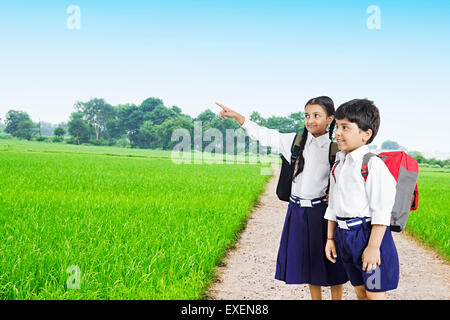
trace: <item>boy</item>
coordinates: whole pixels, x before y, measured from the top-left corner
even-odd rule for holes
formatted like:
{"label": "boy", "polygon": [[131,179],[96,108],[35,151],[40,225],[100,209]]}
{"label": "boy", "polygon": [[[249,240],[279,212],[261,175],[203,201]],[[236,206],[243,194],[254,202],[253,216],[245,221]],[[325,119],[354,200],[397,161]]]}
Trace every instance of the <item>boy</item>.
{"label": "boy", "polygon": [[396,289],[398,284],[399,276],[399,265],[397,251],[389,228],[392,209],[395,201],[396,181],[381,159],[377,157],[371,157],[368,166],[369,173],[365,182],[361,170],[363,156],[369,152],[368,146],[374,139],[378,131],[380,123],[379,111],[372,101],[365,99],[355,99],[341,105],[336,112],[336,131],[335,136],[340,150],[337,154],[333,173],[330,177],[330,183],[329,204],[324,216],[328,221],[328,236],[325,252],[327,258],[335,264],[338,252],[351,282],[355,289],[358,299],[384,299],[386,291]]}

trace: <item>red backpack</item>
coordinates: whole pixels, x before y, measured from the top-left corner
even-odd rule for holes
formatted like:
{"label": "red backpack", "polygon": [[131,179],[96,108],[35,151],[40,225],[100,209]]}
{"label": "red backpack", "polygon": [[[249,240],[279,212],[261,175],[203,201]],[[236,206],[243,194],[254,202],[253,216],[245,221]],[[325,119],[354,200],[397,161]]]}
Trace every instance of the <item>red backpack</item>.
{"label": "red backpack", "polygon": [[[369,173],[368,170],[368,163],[371,157],[376,156],[382,159],[397,182],[395,202],[392,211],[390,228],[392,231],[399,232],[405,228],[409,215],[410,211],[418,209],[418,189],[417,185],[418,171],[418,164],[416,160],[404,152],[402,151],[394,151],[392,152],[384,152],[377,155],[373,153],[368,153],[364,155],[361,170],[361,174],[366,182]],[[332,169],[332,175],[336,183],[336,178],[334,172],[339,161],[336,161]]]}

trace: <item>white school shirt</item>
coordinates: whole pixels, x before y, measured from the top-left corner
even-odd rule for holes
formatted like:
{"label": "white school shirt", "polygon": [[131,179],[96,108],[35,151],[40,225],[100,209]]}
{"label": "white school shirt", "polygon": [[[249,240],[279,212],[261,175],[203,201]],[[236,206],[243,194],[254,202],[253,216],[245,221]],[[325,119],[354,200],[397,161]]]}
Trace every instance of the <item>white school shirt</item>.
{"label": "white school shirt", "polygon": [[390,226],[391,212],[395,201],[396,187],[396,181],[383,161],[377,157],[370,158],[368,165],[368,174],[366,182],[361,173],[362,160],[364,155],[369,152],[368,146],[364,145],[347,154],[342,151],[338,152],[336,156],[336,160],[340,160],[335,170],[336,184],[332,175],[330,173],[330,187],[328,207],[325,213],[325,219],[336,221],[336,217],[371,217],[371,223],[376,224]]}
{"label": "white school shirt", "polygon": [[[316,138],[312,134],[308,132],[307,140],[303,151],[303,155],[305,160],[304,169],[294,180],[291,187],[291,194],[304,199],[313,199],[325,196],[328,183],[328,179],[330,170],[329,157],[329,147],[331,142],[327,133]],[[273,149],[281,153],[284,158],[290,163],[291,159],[291,147],[295,137],[296,133],[281,133],[276,130],[260,126],[246,117],[242,127],[246,130],[250,138],[259,141],[262,146],[269,146]]]}

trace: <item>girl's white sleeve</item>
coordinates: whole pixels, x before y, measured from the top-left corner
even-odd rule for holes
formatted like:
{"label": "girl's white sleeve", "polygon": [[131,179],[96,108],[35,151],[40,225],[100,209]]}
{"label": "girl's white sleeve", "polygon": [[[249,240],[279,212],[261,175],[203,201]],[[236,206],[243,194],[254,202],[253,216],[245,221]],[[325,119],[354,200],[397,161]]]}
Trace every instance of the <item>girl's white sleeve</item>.
{"label": "girl's white sleeve", "polygon": [[369,160],[368,167],[368,174],[365,186],[367,196],[372,220],[370,223],[389,226],[390,224],[392,209],[394,205],[396,192],[396,181],[383,161],[377,157],[373,157]]}
{"label": "girl's white sleeve", "polygon": [[292,144],[296,135],[296,132],[288,133],[281,133],[274,129],[270,129],[265,127],[260,126],[246,117],[242,127],[246,130],[248,134],[251,139],[259,141],[262,146],[268,146],[282,154],[285,159],[290,162],[291,154],[291,150]]}

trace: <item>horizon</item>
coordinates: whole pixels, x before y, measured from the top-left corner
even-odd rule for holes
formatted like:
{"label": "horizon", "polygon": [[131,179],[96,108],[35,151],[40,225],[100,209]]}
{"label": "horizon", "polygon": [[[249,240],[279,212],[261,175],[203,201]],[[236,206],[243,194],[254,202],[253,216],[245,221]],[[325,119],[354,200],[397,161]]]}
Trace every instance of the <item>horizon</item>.
{"label": "horizon", "polygon": [[[409,149],[397,141],[387,139],[389,140],[381,141],[380,140],[379,145],[372,142],[368,147],[378,152],[383,152],[393,150],[401,150],[405,149],[408,153],[415,152],[420,152],[424,157],[429,158],[434,158],[438,160],[445,160],[450,159],[450,152],[443,152],[439,150],[428,151]],[[380,146],[387,141],[393,141],[398,143],[400,148],[398,149],[384,149]],[[41,121],[34,121],[34,118],[30,117],[33,122],[36,123],[40,122],[44,123],[48,123],[53,126],[62,125],[62,124],[67,125],[67,121],[64,121],[56,123],[49,122],[40,120]],[[207,109],[204,110],[195,116],[190,114],[186,113],[181,109],[183,114],[187,114],[194,120],[199,114]],[[0,117],[0,123],[5,125],[4,119]],[[268,115],[270,116],[275,116],[288,117],[288,115]],[[165,107],[170,108],[168,105],[163,104]],[[264,115],[263,118],[268,119]],[[375,141],[378,136],[373,140]],[[158,98],[157,96],[152,98]],[[141,104],[137,104],[138,107]],[[18,111],[23,111],[21,110],[15,110]],[[112,107],[118,107],[117,106]]]}

